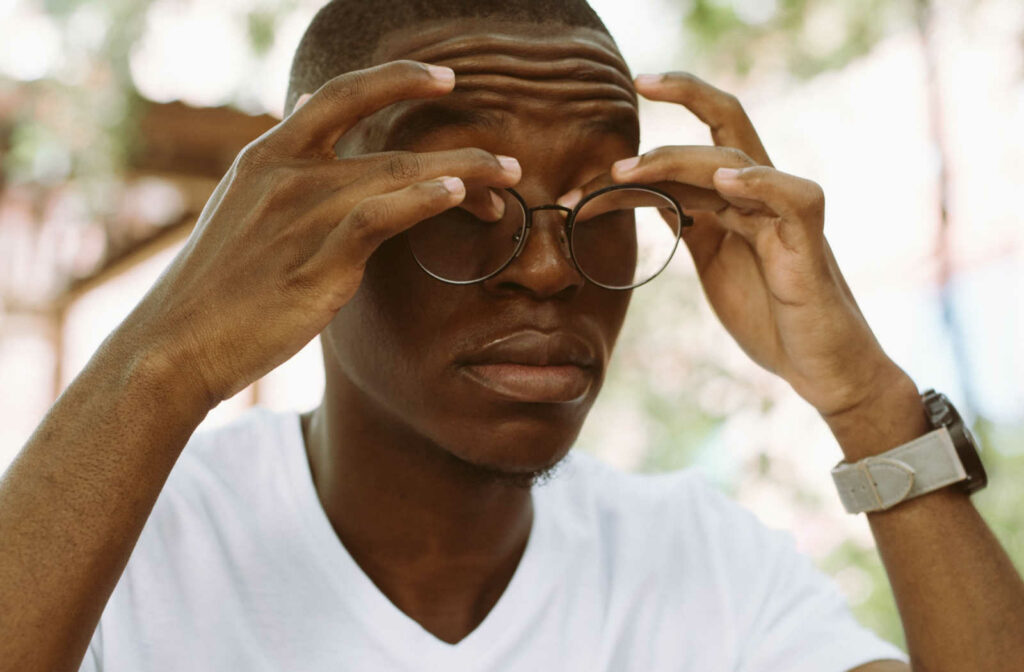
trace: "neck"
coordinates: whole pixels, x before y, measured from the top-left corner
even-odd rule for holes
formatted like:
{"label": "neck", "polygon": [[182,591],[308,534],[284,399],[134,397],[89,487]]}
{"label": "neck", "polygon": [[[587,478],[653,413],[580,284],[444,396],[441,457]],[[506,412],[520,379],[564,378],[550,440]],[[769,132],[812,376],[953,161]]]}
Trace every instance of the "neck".
{"label": "neck", "polygon": [[484,476],[480,470],[456,458],[386,413],[341,376],[329,380],[322,405],[302,418],[307,454],[318,497],[337,535],[355,561],[393,603],[441,639],[456,642],[481,622],[510,580],[525,547],[534,515],[529,489]]}

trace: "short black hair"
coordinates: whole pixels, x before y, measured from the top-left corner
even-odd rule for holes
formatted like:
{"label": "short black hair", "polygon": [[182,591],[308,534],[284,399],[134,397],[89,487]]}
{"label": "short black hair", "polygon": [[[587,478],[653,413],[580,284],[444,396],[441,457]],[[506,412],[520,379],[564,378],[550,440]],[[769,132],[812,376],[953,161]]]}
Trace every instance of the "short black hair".
{"label": "short black hair", "polygon": [[313,92],[335,76],[371,65],[370,60],[381,38],[390,32],[428,21],[461,18],[499,18],[528,23],[554,23],[574,27],[591,28],[610,35],[606,27],[586,0],[332,0],[317,12],[304,34],[296,50],[291,69],[285,109],[290,110],[303,92]]}

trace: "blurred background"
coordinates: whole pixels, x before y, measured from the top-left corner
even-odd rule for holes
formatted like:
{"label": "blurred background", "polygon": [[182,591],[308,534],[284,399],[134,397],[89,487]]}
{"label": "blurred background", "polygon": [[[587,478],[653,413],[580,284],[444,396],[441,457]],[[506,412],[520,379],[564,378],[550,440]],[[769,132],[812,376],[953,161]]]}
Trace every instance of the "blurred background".
{"label": "blurred background", "polygon": [[[1011,0],[592,0],[636,73],[685,69],[740,97],[778,168],[822,183],[827,196],[826,234],[858,302],[888,353],[920,386],[947,392],[980,436],[991,485],[973,499],[1019,567],[1024,567],[1024,254],[1024,223],[1017,200],[1024,183],[1024,2]],[[106,0],[0,0],[0,470],[6,467],[56,397],[150,286],[187,238],[208,196],[242,146],[280,120],[292,53],[319,3],[303,0]],[[898,616],[865,519],[844,514],[827,472],[842,455],[820,418],[782,382],[749,362],[709,310],[687,253],[679,252],[663,278],[638,290],[605,388],[577,445],[631,471],[697,468],[771,526],[791,530],[799,547],[835,578],[863,623],[904,647]],[[226,423],[252,404],[305,411],[318,403],[324,385],[319,346],[315,341],[296,357],[209,414],[206,425]],[[684,109],[661,103],[642,104],[643,146],[709,143],[708,130]]]}

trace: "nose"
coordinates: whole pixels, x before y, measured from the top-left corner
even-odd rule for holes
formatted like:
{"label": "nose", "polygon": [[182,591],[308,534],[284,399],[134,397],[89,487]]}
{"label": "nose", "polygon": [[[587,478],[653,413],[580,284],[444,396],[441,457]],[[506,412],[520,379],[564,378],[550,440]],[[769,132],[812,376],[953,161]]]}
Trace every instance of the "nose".
{"label": "nose", "polygon": [[513,291],[524,291],[538,298],[545,299],[561,295],[567,298],[577,292],[584,285],[585,280],[572,261],[566,228],[568,214],[561,209],[535,208],[532,214],[532,225],[525,230],[526,240],[517,257],[503,271],[484,282],[486,289],[494,292]]}

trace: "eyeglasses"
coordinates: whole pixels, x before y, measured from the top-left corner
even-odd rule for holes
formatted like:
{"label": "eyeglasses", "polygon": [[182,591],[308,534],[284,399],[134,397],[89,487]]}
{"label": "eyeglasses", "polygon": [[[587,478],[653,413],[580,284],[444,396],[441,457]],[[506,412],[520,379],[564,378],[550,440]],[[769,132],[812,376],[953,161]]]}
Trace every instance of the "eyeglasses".
{"label": "eyeglasses", "polygon": [[498,192],[504,202],[504,215],[493,221],[486,221],[461,208],[454,208],[419,223],[407,232],[407,239],[416,262],[426,273],[446,283],[464,285],[482,282],[502,272],[524,249],[535,212],[549,210],[565,213],[569,256],[581,275],[593,284],[611,290],[629,290],[649,282],[667,266],[679,244],[683,226],[693,226],[693,219],[685,214],[675,198],[656,187],[638,184],[622,184],[604,188],[587,195],[573,208],[552,204],[529,208],[521,195],[511,188]]}

